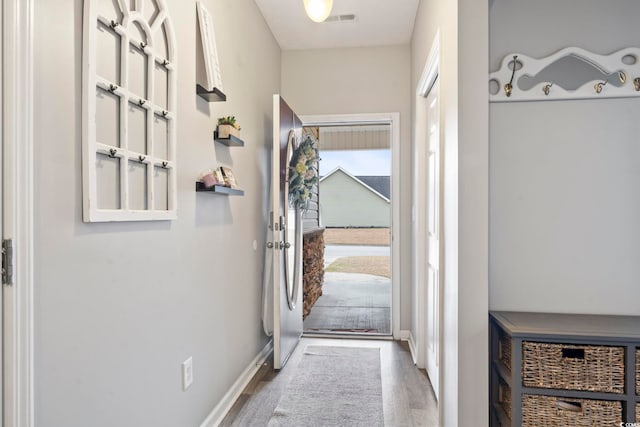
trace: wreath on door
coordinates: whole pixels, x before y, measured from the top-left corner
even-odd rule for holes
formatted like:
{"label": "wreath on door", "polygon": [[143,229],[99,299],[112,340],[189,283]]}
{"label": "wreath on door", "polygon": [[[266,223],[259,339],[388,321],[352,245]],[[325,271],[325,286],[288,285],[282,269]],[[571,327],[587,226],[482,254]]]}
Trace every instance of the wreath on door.
{"label": "wreath on door", "polygon": [[302,141],[294,151],[289,164],[289,199],[291,206],[304,211],[308,208],[308,203],[311,198],[313,187],[318,184],[318,172],[316,166],[318,159],[317,140],[307,134]]}

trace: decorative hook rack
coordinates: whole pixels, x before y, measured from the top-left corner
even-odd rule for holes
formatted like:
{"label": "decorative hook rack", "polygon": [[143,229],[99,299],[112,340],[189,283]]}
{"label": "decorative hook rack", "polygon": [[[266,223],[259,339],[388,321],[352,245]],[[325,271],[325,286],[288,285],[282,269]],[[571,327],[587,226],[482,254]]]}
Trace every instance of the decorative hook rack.
{"label": "decorative hook rack", "polygon": [[513,87],[513,82],[515,75],[518,63],[517,61],[518,55],[514,55],[511,63],[513,64],[512,67],[512,73],[509,82],[504,85],[504,90],[507,97],[510,97],[512,93]]}
{"label": "decorative hook rack", "polygon": [[[640,96],[640,48],[626,48],[607,55],[600,55],[575,47],[567,47],[547,57],[536,59],[520,53],[507,55],[503,60],[500,69],[490,74],[489,81],[493,87],[489,96],[491,102],[579,99],[600,98],[612,98],[635,97]],[[582,61],[586,67],[591,67],[603,77],[585,82],[578,81],[579,87],[574,90],[565,89],[562,84],[551,79],[537,83],[527,89],[521,88],[518,84],[522,78],[535,78],[544,70],[559,61],[569,57]],[[637,76],[629,83],[627,76]]]}

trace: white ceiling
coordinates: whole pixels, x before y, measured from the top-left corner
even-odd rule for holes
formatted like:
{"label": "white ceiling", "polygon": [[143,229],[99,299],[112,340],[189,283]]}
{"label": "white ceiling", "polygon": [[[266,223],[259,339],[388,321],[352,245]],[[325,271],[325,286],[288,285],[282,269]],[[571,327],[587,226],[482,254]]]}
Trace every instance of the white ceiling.
{"label": "white ceiling", "polygon": [[303,0],[255,0],[264,17],[280,46],[283,50],[396,45],[409,44],[412,33],[419,0],[334,0],[332,15],[356,14],[356,21],[315,23],[307,17],[304,9]]}

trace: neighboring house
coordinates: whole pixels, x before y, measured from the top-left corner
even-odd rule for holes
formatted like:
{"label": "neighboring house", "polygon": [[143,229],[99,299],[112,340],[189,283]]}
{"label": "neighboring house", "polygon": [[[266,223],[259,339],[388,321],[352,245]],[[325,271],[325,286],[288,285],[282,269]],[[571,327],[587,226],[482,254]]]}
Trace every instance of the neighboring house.
{"label": "neighboring house", "polygon": [[320,179],[320,220],[322,225],[326,227],[389,227],[391,214],[390,195],[390,176],[354,176],[342,168],[338,167]]}

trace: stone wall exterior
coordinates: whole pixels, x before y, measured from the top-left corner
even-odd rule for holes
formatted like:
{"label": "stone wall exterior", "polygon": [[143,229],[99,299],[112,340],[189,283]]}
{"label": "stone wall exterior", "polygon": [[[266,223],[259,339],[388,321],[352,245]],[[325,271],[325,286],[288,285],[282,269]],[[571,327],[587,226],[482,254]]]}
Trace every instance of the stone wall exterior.
{"label": "stone wall exterior", "polygon": [[304,234],[303,243],[303,319],[307,317],[316,301],[322,294],[322,288],[324,277],[324,229],[318,229]]}

